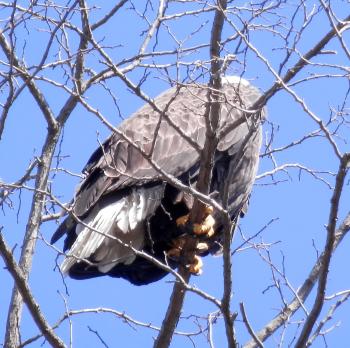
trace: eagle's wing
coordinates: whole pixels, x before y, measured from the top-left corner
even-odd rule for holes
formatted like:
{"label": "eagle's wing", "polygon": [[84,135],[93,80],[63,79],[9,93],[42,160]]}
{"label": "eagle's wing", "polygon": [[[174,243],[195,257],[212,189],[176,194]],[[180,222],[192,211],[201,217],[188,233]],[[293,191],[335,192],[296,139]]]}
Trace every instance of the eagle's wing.
{"label": "eagle's wing", "polygon": [[[136,147],[130,144],[128,140],[132,141],[135,145],[147,154],[153,149],[150,159],[168,174],[178,177],[189,170],[199,159],[200,155],[187,139],[191,139],[202,149],[205,139],[206,132],[204,116],[206,111],[208,89],[202,85],[196,86],[183,86],[179,91],[175,88],[170,89],[156,98],[155,103],[165,114],[160,114],[147,104],[122,123],[118,130],[126,136],[127,140],[117,133],[110,136],[101,147],[99,147],[91,157],[84,169],[86,176],[77,191],[74,210],[78,216],[84,216],[98,200],[102,196],[111,192],[115,192],[123,188],[161,180],[161,175],[140,152]],[[249,108],[260,95],[257,89],[249,84],[229,84],[224,84],[220,121],[221,129],[241,118],[244,110]],[[234,128],[221,139],[218,146],[218,151],[225,151],[229,149],[230,155],[236,154],[249,131],[252,121],[248,116],[246,121]]]}
{"label": "eagle's wing", "polygon": [[[144,106],[118,127],[119,131],[124,134],[125,138],[117,133],[112,134],[101,147],[97,149],[90,159],[84,170],[86,177],[78,189],[75,199],[74,211],[79,216],[86,214],[103,195],[136,185],[140,186],[146,183],[162,181],[162,175],[150,164],[150,160],[167,173],[175,177],[179,176],[191,168],[198,160],[199,154],[186,138],[190,139],[197,143],[199,148],[203,145],[205,137],[205,125],[204,114],[206,91],[202,86],[199,87],[184,87],[179,90],[172,88],[154,99],[158,109],[164,111],[164,115],[157,112],[148,104]],[[149,159],[144,156],[139,149],[148,155]],[[130,144],[130,140],[135,145]]]}

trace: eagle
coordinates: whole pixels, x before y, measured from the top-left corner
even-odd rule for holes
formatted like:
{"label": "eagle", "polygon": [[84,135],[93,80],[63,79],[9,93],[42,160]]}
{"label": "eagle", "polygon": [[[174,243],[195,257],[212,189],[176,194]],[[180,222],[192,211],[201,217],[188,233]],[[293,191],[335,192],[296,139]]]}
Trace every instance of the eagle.
{"label": "eagle", "polygon": [[[168,274],[168,269],[158,266],[156,260],[174,269],[181,261],[179,254],[183,234],[193,234],[205,242],[205,249],[197,253],[202,256],[219,253],[222,246],[223,223],[217,211],[208,205],[205,209],[204,221],[191,231],[184,228],[195,199],[191,193],[183,187],[195,187],[199,173],[201,153],[207,136],[209,97],[214,88],[198,83],[186,84],[182,83],[170,88],[142,107],[119,125],[106,141],[94,151],[83,170],[84,176],[76,191],[69,214],[51,237],[52,244],[65,235],[64,246],[65,258],[60,267],[63,273],[75,279],[86,279],[105,275],[125,279],[136,285],[142,285],[157,281]],[[225,203],[232,221],[244,215],[257,171],[262,137],[261,125],[266,116],[266,109],[252,110],[254,104],[262,94],[249,81],[237,76],[226,76],[221,78],[222,86],[216,93],[219,104],[219,121],[216,133],[219,137],[213,162],[209,197],[219,204]],[[201,259],[197,255],[196,264],[189,269],[195,274],[201,274]]]}

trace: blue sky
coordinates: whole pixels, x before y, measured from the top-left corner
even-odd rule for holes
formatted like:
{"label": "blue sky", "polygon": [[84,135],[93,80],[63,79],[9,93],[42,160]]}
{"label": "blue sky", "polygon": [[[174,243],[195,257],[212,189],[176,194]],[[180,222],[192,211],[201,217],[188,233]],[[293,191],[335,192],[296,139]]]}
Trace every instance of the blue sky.
{"label": "blue sky", "polygon": [[[287,172],[280,172],[273,177],[277,184],[270,177],[257,181],[250,203],[249,212],[241,222],[240,231],[246,236],[252,236],[272,220],[275,220],[254,241],[258,245],[268,244],[272,260],[280,270],[284,268],[291,285],[296,289],[304,280],[324,245],[332,190],[324,183],[305,171],[290,167]],[[142,287],[135,287],[123,280],[105,277],[81,282],[65,278],[69,295],[55,266],[57,252],[45,242],[39,239],[29,282],[33,293],[50,323],[55,324],[65,312],[65,306],[72,310],[103,307],[126,313],[136,320],[160,326],[171,294],[173,277],[169,276],[157,283]],[[252,327],[258,331],[284,306],[273,282],[270,267],[259,254],[266,256],[264,249],[246,247],[233,255],[233,286],[232,311],[239,311],[239,302],[244,302]],[[7,183],[14,182],[22,176],[30,161],[40,154],[46,131],[44,119],[29,93],[24,90],[11,109],[0,145],[0,179]],[[150,347],[157,332],[151,329],[131,326],[110,314],[92,313],[73,316],[73,347],[103,347],[102,343],[90,329],[98,332],[109,347]],[[97,118],[78,105],[67,122],[61,142],[59,167],[79,174],[94,148],[111,133]],[[273,126],[274,134],[272,148],[281,147],[318,129],[318,125],[309,117],[288,93],[281,91],[268,102],[269,117],[264,127],[265,139],[269,139]],[[116,62],[134,55],[143,38],[139,33],[148,27],[131,9],[125,9],[105,26],[93,34],[107,46],[106,50]],[[344,101],[349,111],[349,101],[345,99],[349,84],[347,77],[327,77],[304,82],[292,87],[315,114],[326,123],[332,108],[337,110]],[[185,47],[208,42],[214,12],[208,12],[195,17],[187,17],[168,22],[160,31],[157,50],[169,50],[178,47],[175,38]],[[330,145],[324,137],[314,137],[297,146],[275,154],[277,165],[296,163],[319,172],[336,172],[338,164]],[[93,87],[86,96],[89,103],[100,110],[114,125],[120,122],[119,111],[123,117],[127,117],[144,103],[129,91],[121,81],[115,78],[107,81],[107,87],[115,94],[118,107],[102,86]],[[0,220],[7,243],[14,248],[14,255],[18,257],[30,207],[32,194],[27,189],[12,195],[13,208],[5,206],[1,214]],[[37,64],[42,56],[47,38],[46,25],[36,21],[29,25],[30,36],[22,25],[17,28],[17,55],[23,51],[27,65]],[[245,53],[238,53],[237,58],[242,64],[234,63],[229,70],[229,74],[241,74],[264,92],[274,83],[274,77],[263,62],[250,50]],[[204,319],[217,308],[195,294],[187,294],[179,331],[194,332],[207,325]],[[277,71],[286,52],[284,40],[271,30],[250,31],[249,38]],[[338,40],[334,39],[325,49],[337,54],[325,54],[312,60],[323,65],[305,68],[298,78],[320,74],[345,74],[336,65],[349,66],[349,59],[343,52]],[[327,295],[349,289],[348,264],[350,243],[346,238],[337,251],[331,264]],[[191,283],[221,299],[223,289],[221,257],[206,257],[203,276],[191,278]],[[325,13],[319,13],[302,34],[302,39],[297,44],[297,52],[304,53],[312,47],[331,29]],[[341,320],[341,325],[325,336],[329,347],[340,347],[347,341],[350,322],[348,316],[349,306],[346,302],[326,325],[328,329]],[[62,171],[52,172],[52,192],[64,202],[70,201],[79,179]],[[2,286],[0,299],[0,342],[4,334],[7,310],[13,282],[0,259],[0,282]],[[276,22],[276,31],[286,32],[297,3],[291,2],[277,9],[282,18],[270,13],[255,22],[266,26]],[[61,108],[68,95],[63,89],[43,81],[37,81],[55,113]],[[150,69],[150,74],[142,88],[152,98],[168,87],[161,70]],[[280,330],[275,337],[266,342],[266,347],[276,347],[281,334],[285,335],[284,348],[298,335],[298,321],[305,316],[299,310],[285,333]],[[339,136],[334,139],[342,151],[349,151],[349,116],[338,130]],[[22,326],[22,340],[28,339],[39,332],[25,308]],[[213,327],[213,339],[216,347],[226,346],[223,322],[219,317]],[[208,60],[208,48],[202,48],[180,59],[186,62]],[[338,1],[332,8],[340,20],[348,15],[350,7],[346,1]],[[91,12],[91,21],[102,17],[108,9],[103,1],[90,1],[89,5],[102,7]],[[348,211],[349,187],[348,182],[344,189],[339,218],[341,222]],[[49,240],[57,225],[53,220],[42,225],[40,231],[45,241]],[[170,5],[167,14],[199,8],[200,4],[179,4]],[[239,343],[245,343],[250,337],[240,319],[235,327]],[[60,68],[44,71],[50,78],[65,84],[65,79]],[[68,345],[69,341],[69,322],[65,321],[56,332]],[[192,347],[191,341],[187,338],[176,335],[171,347]],[[98,71],[103,66],[97,53],[87,57],[88,65]],[[291,34],[291,38],[297,37],[304,16],[300,10],[295,17],[295,29]],[[258,174],[271,170],[274,166],[270,159],[263,156]],[[192,338],[198,347],[209,347],[205,333]],[[127,76],[137,83],[145,69],[140,67]],[[174,62],[177,58],[170,55],[153,60],[159,64]],[[288,301],[293,295],[280,278],[282,291]],[[225,53],[232,53],[238,45],[236,41],[225,45]],[[334,176],[327,173],[318,174],[334,187]],[[238,230],[232,245],[233,250],[243,242]],[[54,44],[46,61],[54,61],[58,46]],[[310,1],[305,3],[308,13],[321,4]],[[223,38],[234,34],[233,28],[226,24]],[[78,38],[69,31],[72,51]],[[335,301],[327,301],[321,319]],[[299,56],[294,52],[287,67],[296,62]],[[310,310],[314,297],[313,292],[305,306]],[[186,76],[187,70],[183,66],[179,71],[181,79]],[[239,17],[230,13],[230,18],[239,26]],[[324,347],[323,341],[320,337],[313,346]],[[43,342],[41,338],[31,345],[38,348]],[[155,13],[148,7],[147,16],[152,19]],[[243,10],[239,13],[242,19],[250,15]],[[1,18],[5,19],[9,13],[2,9]],[[79,16],[73,16],[72,21],[79,25]],[[169,68],[170,76],[176,77],[174,68]],[[334,130],[337,124],[336,119],[329,127]],[[344,39],[349,43],[350,36],[345,32]],[[243,6],[245,2],[239,1],[236,6]],[[1,70],[6,71],[6,66],[1,63]]]}

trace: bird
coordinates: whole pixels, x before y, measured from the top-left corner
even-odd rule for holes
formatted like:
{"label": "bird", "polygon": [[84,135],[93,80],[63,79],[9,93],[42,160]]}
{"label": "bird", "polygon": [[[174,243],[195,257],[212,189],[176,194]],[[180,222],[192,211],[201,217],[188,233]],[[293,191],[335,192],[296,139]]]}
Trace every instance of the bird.
{"label": "bird", "polygon": [[[83,178],[77,189],[68,215],[53,234],[50,243],[55,243],[65,235],[63,250],[66,256],[60,267],[61,271],[74,279],[87,279],[106,275],[124,279],[135,285],[145,285],[162,279],[181,262],[180,254],[184,241],[183,236],[191,234],[204,241],[204,249],[198,251],[189,267],[192,274],[200,274],[202,270],[201,256],[220,253],[222,246],[223,223],[216,209],[209,205],[205,205],[202,225],[198,224],[191,230],[185,228],[194,200],[193,194],[182,187],[195,187],[198,179],[201,155],[207,134],[208,91],[214,89],[207,84],[193,83],[181,83],[170,88],[154,99],[152,103],[147,103],[117,126],[114,132],[93,153],[83,169]],[[255,110],[251,109],[261,95],[260,91],[247,80],[239,76],[223,76],[221,80],[222,86],[217,92],[219,105],[218,141],[212,170],[209,197],[219,204],[224,204],[224,191],[227,190],[226,207],[232,221],[245,214],[257,171],[262,140],[262,124],[266,117],[267,112],[265,107]],[[159,263],[167,266],[159,268]]]}

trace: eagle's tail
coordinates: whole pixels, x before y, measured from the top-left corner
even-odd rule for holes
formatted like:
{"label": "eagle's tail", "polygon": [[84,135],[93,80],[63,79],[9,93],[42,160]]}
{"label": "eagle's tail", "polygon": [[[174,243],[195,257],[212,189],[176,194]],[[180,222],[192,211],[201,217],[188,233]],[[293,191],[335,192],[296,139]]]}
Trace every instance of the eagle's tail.
{"label": "eagle's tail", "polygon": [[133,189],[131,193],[115,201],[109,198],[104,202],[95,206],[85,219],[76,225],[75,230],[77,237],[66,256],[61,266],[62,273],[69,273],[70,268],[75,264],[84,261],[88,266],[96,266],[100,272],[106,273],[119,263],[129,264],[135,260],[135,253],[128,245],[138,250],[143,248],[145,235],[143,221],[154,213],[160,203],[163,193],[163,188],[160,186],[155,190],[146,189],[141,187]]}

